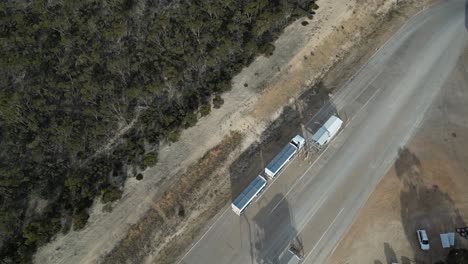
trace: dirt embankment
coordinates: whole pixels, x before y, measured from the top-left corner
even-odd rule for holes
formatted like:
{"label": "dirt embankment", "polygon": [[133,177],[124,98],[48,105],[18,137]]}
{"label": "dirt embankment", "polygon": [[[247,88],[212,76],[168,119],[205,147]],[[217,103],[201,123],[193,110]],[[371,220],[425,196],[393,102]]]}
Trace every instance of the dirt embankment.
{"label": "dirt embankment", "polygon": [[217,203],[214,197],[225,201],[230,197],[229,190],[222,187],[229,185],[224,176],[228,172],[217,164],[223,164],[228,162],[231,155],[238,150],[242,140],[242,135],[236,131],[228,136],[216,147],[207,152],[198,163],[189,167],[186,173],[173,183],[160,199],[154,202],[143,219],[136,225],[131,228],[126,238],[105,258],[104,263],[121,263],[131,259],[131,263],[142,263],[149,253],[173,263],[174,251],[167,251],[167,249],[177,250],[185,248],[187,239],[194,237],[198,228],[192,228],[208,221],[210,217],[222,208],[223,204]]}
{"label": "dirt embankment", "polygon": [[[53,242],[39,250],[35,257],[36,263],[94,263],[104,261],[120,263],[144,260],[148,262],[171,263],[205,225],[238,191],[264,164],[277,150],[278,142],[285,141],[299,129],[299,124],[292,126],[290,122],[300,121],[294,109],[294,102],[307,105],[303,110],[311,114],[323,103],[327,92],[314,86],[335,64],[344,58],[349,67],[332,69],[342,78],[346,78],[356,70],[355,62],[360,62],[371,53],[363,47],[369,47],[366,40],[390,18],[387,14],[396,7],[396,0],[368,0],[318,1],[319,9],[316,16],[305,27],[298,21],[289,26],[275,43],[275,53],[269,58],[260,57],[233,79],[233,90],[225,94],[225,103],[221,109],[214,111],[195,126],[183,132],[178,143],[161,148],[158,166],[147,170],[142,181],[128,179],[123,197],[110,212],[103,212],[99,202],[94,206],[89,223],[83,231],[70,233],[60,236]],[[161,204],[173,188],[178,190],[178,184],[191,181],[186,176],[197,178],[190,172],[216,149],[224,149],[223,144],[229,144],[221,140],[232,131],[240,131],[243,143],[227,152],[228,156],[211,159],[211,164],[203,163],[212,170],[200,171],[206,178],[193,185],[193,189],[183,189],[191,194],[185,196],[171,196],[171,203]],[[256,165],[241,165],[256,155],[260,156]],[[240,164],[230,166],[246,149]],[[310,92],[308,96],[293,100],[306,91]],[[258,145],[265,140],[276,144]],[[266,132],[274,127],[278,128],[274,133]],[[276,123],[270,124],[284,113]],[[350,54],[349,50],[360,50]],[[328,81],[330,85],[339,82]],[[419,1],[407,1],[412,4]]]}

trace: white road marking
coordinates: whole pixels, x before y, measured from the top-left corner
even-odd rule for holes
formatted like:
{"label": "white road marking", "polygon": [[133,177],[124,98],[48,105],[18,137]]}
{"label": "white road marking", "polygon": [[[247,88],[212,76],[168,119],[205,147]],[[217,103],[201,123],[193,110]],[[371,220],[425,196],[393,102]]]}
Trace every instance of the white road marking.
{"label": "white road marking", "polygon": [[270,212],[270,215],[279,205],[288,195],[291,191],[300,181],[305,175],[313,166],[326,151],[329,148],[326,148],[316,159],[307,169],[295,182],[290,188],[288,191],[282,198],[275,206]]}
{"label": "white road marking", "polygon": [[338,214],[335,217],[331,223],[327,228],[320,238],[316,243],[312,249],[307,255],[304,259],[303,263],[304,262],[305,263],[307,259],[319,244],[324,237],[330,229],[341,214],[344,210],[344,208],[342,208]]}
{"label": "white road marking", "polygon": [[[328,147],[331,143],[326,145],[326,147],[304,173],[297,179],[293,185],[277,204],[275,206],[270,212],[270,215],[280,204],[288,195],[308,172],[328,149]],[[381,87],[379,87],[366,102],[349,120],[345,126],[349,125],[350,122],[357,116],[358,116],[361,111],[371,102],[381,89]],[[341,130],[335,137],[335,139],[339,137],[339,136],[343,131],[345,129],[341,129]],[[286,165],[289,166],[290,162]],[[283,171],[281,173],[287,168],[285,167]],[[275,177],[275,181],[276,179],[278,177]],[[359,97],[358,95],[356,98]]]}
{"label": "white road marking", "polygon": [[211,224],[207,231],[202,235],[198,241],[194,244],[192,246],[183,256],[178,262],[178,264],[180,264],[183,260],[192,250],[206,235],[212,228],[225,214],[231,208],[227,208],[216,220],[213,224]]}
{"label": "white road marking", "polygon": [[316,206],[312,214],[310,215],[299,229],[297,232],[300,233],[305,227],[312,217],[316,216],[315,215],[322,206],[323,204],[326,200],[327,197],[328,199],[328,191],[331,189],[329,188],[322,196],[320,199],[321,202],[320,203],[318,206]]}
{"label": "white road marking", "polygon": [[[326,146],[326,147],[315,160],[299,178],[295,182],[289,189],[288,191],[269,213],[271,214],[289,194],[315,164],[316,162],[320,160],[321,156],[327,152],[329,145]],[[256,199],[256,200],[260,199],[263,195],[284,172],[291,163],[299,156],[299,151],[282,169],[279,174],[275,175],[275,176],[271,182],[267,184],[267,186]],[[180,264],[183,260],[193,249],[206,235],[212,228],[224,215],[230,208],[227,208],[216,220],[200,238],[186,253],[179,261],[178,264]],[[328,191],[332,188],[330,186],[327,191],[323,194],[321,198],[320,197],[321,202],[319,206],[315,208],[314,212],[306,221],[300,229],[299,232],[303,229],[308,222],[316,213],[321,207],[321,206],[325,201],[324,197],[328,195]],[[360,108],[356,114],[351,117],[347,125],[359,114],[376,95],[381,88],[378,88],[365,104]],[[343,131],[343,128],[336,136],[337,139]]]}

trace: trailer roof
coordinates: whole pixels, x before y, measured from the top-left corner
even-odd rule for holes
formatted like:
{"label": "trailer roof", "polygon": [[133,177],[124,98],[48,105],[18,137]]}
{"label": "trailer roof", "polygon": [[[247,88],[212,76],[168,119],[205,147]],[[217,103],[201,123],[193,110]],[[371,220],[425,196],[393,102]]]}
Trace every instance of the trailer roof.
{"label": "trailer roof", "polygon": [[288,161],[295,152],[297,148],[291,144],[289,143],[267,164],[266,168],[273,173],[276,174],[286,161]]}
{"label": "trailer roof", "polygon": [[324,145],[328,139],[329,137],[329,133],[323,126],[321,127],[320,127],[318,131],[312,136],[312,140],[319,144],[320,145]]}
{"label": "trailer roof", "polygon": [[331,136],[335,134],[340,129],[343,122],[342,120],[337,117],[333,115],[329,118],[321,128],[312,136],[312,140],[316,142],[320,145],[324,145]]}
{"label": "trailer roof", "polygon": [[289,250],[287,250],[280,256],[279,260],[279,264],[299,264],[301,261],[301,259],[295,254]]}
{"label": "trailer roof", "polygon": [[238,209],[243,210],[254,197],[264,188],[266,184],[266,180],[262,177],[261,176],[257,176],[237,197],[233,202],[232,204],[238,208]]}

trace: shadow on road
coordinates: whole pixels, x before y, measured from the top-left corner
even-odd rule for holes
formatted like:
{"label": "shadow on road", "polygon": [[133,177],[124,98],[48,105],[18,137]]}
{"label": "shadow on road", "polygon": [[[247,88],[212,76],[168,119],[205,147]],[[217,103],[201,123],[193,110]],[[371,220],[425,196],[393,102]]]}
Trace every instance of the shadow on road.
{"label": "shadow on road", "polygon": [[[465,226],[464,221],[460,215],[458,209],[454,207],[453,203],[448,194],[441,191],[437,185],[427,186],[424,182],[425,171],[420,161],[417,156],[408,149],[404,148],[399,150],[398,158],[395,163],[395,169],[397,176],[404,186],[400,194],[401,212],[401,217],[404,230],[407,238],[410,243],[414,253],[414,261],[419,261],[423,262],[441,260],[449,251],[442,249],[439,234],[446,232],[454,232],[456,227]],[[425,229],[428,233],[431,250],[428,252],[423,252],[420,248],[416,233],[416,229]],[[411,259],[406,258],[408,262]]]}
{"label": "shadow on road", "polygon": [[278,194],[273,198],[269,204],[263,207],[253,219],[251,226],[251,231],[252,259],[255,259],[255,263],[272,264],[278,264],[282,263],[281,256],[289,247],[292,243],[296,241],[297,232],[289,204],[282,194]]}

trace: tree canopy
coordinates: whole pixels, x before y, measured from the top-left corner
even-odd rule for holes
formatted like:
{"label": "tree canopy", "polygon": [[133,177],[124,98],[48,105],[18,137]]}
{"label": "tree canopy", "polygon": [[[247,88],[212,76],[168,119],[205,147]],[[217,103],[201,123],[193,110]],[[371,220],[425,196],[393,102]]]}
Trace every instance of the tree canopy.
{"label": "tree canopy", "polygon": [[[38,0],[34,1],[4,1],[0,3],[0,74],[0,231],[0,255],[5,256],[5,263],[28,262],[36,247],[48,242],[58,230],[68,230],[65,219],[72,217],[75,230],[84,227],[88,218],[87,210],[95,197],[101,194],[104,201],[114,201],[121,196],[121,188],[128,171],[136,174],[157,162],[157,146],[163,141],[178,141],[180,129],[195,125],[198,119],[208,114],[223,103],[221,94],[230,88],[231,78],[261,52],[268,56],[274,52],[273,40],[290,21],[313,13],[313,1],[299,0],[187,0],[183,1],[113,0]],[[29,201],[35,194],[48,201],[41,211],[31,207]],[[131,128],[109,148],[103,148],[120,129],[127,126]]]}

